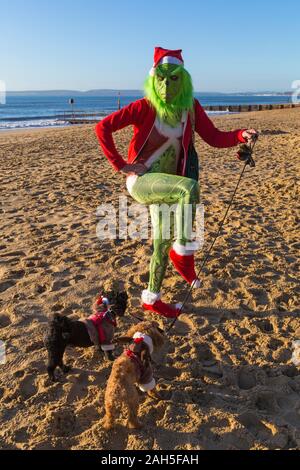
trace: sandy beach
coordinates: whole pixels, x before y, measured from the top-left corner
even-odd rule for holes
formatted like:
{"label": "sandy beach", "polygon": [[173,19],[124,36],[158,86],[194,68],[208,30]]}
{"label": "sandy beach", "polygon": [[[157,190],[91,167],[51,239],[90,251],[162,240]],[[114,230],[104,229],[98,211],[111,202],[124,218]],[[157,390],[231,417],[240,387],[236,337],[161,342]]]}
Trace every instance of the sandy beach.
{"label": "sandy beach", "polygon": [[[141,317],[140,294],[147,284],[151,241],[127,240],[98,240],[96,234],[97,219],[96,210],[100,203],[116,203],[120,194],[125,193],[125,177],[114,172],[100,151],[93,126],[0,133],[0,187],[1,201],[0,282],[0,340],[6,344],[7,362],[0,366],[0,449],[198,449],[300,449],[300,370],[291,363],[292,342],[300,337],[299,280],[299,204],[300,108],[219,116],[212,119],[220,129],[257,128],[262,134],[255,151],[256,168],[247,170],[221,236],[202,275],[203,287],[194,293],[163,350],[155,359],[158,388],[166,399],[158,403],[141,397],[140,413],[145,426],[141,431],[130,431],[121,425],[114,431],[106,432],[102,427],[104,390],[111,366],[93,349],[68,349],[66,361],[72,363],[74,370],[54,384],[49,383],[46,371],[46,352],[43,345],[43,334],[48,321],[56,311],[79,319],[91,313],[91,304],[101,285],[104,289],[114,280],[123,281],[130,297],[129,311]],[[196,145],[201,161],[201,195],[205,210],[205,246],[196,259],[199,267],[211,242],[242,170],[242,165],[235,157],[236,149],[217,150],[208,146],[197,137]],[[180,302],[185,298],[187,286],[170,266],[164,284],[165,300]],[[118,146],[126,156],[131,130],[123,130],[115,136]],[[119,323],[120,332],[124,333],[134,320],[128,314]]]}

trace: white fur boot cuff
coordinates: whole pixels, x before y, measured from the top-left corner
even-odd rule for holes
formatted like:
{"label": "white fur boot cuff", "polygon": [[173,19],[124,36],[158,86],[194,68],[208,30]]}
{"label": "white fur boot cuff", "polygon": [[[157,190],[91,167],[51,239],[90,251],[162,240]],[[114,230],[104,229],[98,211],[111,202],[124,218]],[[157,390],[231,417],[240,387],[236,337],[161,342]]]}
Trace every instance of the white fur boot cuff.
{"label": "white fur boot cuff", "polygon": [[161,294],[159,293],[155,293],[151,292],[148,290],[144,290],[142,294],[142,302],[148,305],[152,305],[157,301],[160,299]]}
{"label": "white fur boot cuff", "polygon": [[193,254],[194,254],[194,252],[200,249],[200,245],[198,242],[194,242],[186,243],[186,245],[182,245],[177,242],[176,241],[173,245],[173,248],[176,253],[177,254],[181,256],[189,256]]}

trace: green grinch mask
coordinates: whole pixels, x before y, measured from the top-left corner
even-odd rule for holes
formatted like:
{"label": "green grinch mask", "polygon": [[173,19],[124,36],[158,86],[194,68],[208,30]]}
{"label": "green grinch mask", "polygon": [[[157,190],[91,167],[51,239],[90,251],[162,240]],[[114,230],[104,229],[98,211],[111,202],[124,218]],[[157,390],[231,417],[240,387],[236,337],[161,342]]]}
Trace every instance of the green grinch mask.
{"label": "green grinch mask", "polygon": [[184,67],[172,64],[163,64],[156,67],[154,76],[150,76],[146,79],[145,86],[145,95],[154,108],[158,116],[161,120],[174,127],[178,125],[181,119],[183,110],[193,113],[193,106],[194,102],[193,95],[193,87],[191,77]]}
{"label": "green grinch mask", "polygon": [[181,92],[182,82],[182,68],[172,64],[164,64],[157,67],[156,72],[154,78],[154,84],[155,90],[160,99],[166,103],[171,104]]}

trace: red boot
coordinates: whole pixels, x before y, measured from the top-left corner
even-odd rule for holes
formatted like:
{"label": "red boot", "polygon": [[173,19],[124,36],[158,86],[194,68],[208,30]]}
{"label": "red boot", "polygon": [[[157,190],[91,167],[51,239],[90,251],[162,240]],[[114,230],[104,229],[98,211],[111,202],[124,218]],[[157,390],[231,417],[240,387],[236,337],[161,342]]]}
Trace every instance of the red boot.
{"label": "red boot", "polygon": [[179,245],[175,243],[173,247],[170,251],[169,256],[171,260],[173,265],[178,273],[194,288],[200,288],[200,281],[197,277],[195,270],[194,257],[194,252],[186,250],[184,246]]}
{"label": "red boot", "polygon": [[182,304],[171,305],[165,303],[160,300],[160,294],[153,293],[147,290],[145,290],[142,295],[143,309],[154,312],[164,317],[169,318],[177,318],[181,311]]}

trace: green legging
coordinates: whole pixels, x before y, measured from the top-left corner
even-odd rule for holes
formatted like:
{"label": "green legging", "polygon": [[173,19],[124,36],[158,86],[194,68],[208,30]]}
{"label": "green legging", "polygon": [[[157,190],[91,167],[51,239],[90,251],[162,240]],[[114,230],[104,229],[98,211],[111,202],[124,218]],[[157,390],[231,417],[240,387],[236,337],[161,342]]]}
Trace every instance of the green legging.
{"label": "green legging", "polygon": [[[175,214],[176,222],[177,242],[184,246],[190,239],[190,235],[196,212],[196,207],[199,202],[199,185],[195,180],[188,178],[171,174],[161,173],[153,173],[149,172],[144,175],[137,178],[131,192],[132,197],[139,203],[150,206],[151,217],[153,229],[153,246],[154,250],[150,265],[150,277],[148,289],[154,293],[159,293],[165,274],[168,263],[168,257],[173,239],[175,226],[174,221],[174,217],[171,213],[169,234],[164,231],[168,228],[165,222],[163,213],[159,209],[159,205],[177,206]],[[190,212],[187,211],[187,207],[191,208]]]}

